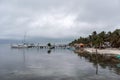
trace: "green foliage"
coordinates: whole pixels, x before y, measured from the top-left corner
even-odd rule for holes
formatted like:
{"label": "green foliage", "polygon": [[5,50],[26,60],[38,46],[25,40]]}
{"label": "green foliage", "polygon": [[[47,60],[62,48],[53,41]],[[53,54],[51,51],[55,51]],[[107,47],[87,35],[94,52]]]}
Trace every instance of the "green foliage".
{"label": "green foliage", "polygon": [[116,29],[115,31],[111,32],[110,31],[107,33],[104,31],[100,32],[99,34],[95,31],[91,32],[93,33],[87,37],[80,37],[80,38],[75,40],[70,43],[70,45],[74,45],[76,43],[83,43],[87,45],[87,46],[96,47],[100,47],[104,45],[106,43],[104,42],[109,42],[110,46],[113,47],[117,48],[120,47],[120,29]]}

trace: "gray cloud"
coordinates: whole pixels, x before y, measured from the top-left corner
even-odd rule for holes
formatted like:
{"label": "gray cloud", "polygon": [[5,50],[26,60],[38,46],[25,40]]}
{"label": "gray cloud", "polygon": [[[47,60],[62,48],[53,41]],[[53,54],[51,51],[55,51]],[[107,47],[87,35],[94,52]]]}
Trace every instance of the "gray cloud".
{"label": "gray cloud", "polygon": [[71,39],[76,38],[80,36],[85,36],[89,34],[93,31],[95,30],[99,32],[103,30],[108,31],[112,31],[117,28],[120,28],[120,22],[119,24],[120,18],[120,1],[118,0],[72,0],[0,0],[0,33],[1,31],[0,38],[2,39],[6,38],[11,39],[21,39],[25,33],[26,31],[27,33],[27,35],[31,38],[37,37],[46,38],[50,38],[57,39],[61,38],[66,39]]}

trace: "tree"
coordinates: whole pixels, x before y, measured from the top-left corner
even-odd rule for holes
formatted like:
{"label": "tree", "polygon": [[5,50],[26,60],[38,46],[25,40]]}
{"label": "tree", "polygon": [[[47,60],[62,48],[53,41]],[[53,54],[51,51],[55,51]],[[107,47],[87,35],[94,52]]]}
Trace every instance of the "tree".
{"label": "tree", "polygon": [[117,29],[112,33],[111,38],[111,43],[112,47],[116,47],[116,48],[120,47],[120,40],[119,42],[120,38],[120,29]]}
{"label": "tree", "polygon": [[102,47],[102,46],[106,40],[106,34],[103,30],[102,32],[98,34],[99,40],[99,46]]}
{"label": "tree", "polygon": [[78,39],[76,39],[69,44],[75,45],[73,44],[77,43],[83,43],[87,45],[94,46],[95,48],[95,46],[99,47],[103,47],[101,46],[105,44],[105,42],[109,42],[110,46],[113,47],[117,48],[120,47],[120,29],[116,29],[115,31],[111,32],[110,31],[107,33],[104,31],[101,32],[97,34],[97,32],[95,31],[91,32],[93,33],[87,37],[81,37]]}

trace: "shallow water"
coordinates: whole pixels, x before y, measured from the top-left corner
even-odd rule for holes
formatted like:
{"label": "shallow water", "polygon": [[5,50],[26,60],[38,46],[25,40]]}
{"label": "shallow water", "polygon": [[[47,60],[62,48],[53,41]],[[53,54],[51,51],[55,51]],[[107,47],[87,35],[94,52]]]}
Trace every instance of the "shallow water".
{"label": "shallow water", "polygon": [[6,45],[0,45],[0,80],[120,80],[120,68],[116,66],[119,64],[107,63],[102,62],[95,63],[95,62],[90,60],[88,56],[88,58],[77,54],[72,51],[65,49],[57,49],[49,51],[48,49],[39,49],[35,48],[29,49],[11,49],[10,46]]}

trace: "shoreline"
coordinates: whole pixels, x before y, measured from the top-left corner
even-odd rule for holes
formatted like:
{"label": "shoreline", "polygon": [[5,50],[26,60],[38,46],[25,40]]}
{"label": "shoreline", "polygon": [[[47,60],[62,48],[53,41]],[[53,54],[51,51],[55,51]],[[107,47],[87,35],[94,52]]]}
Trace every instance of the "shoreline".
{"label": "shoreline", "polygon": [[[97,49],[97,52],[100,54],[119,54],[120,56],[120,49],[112,48],[108,48],[104,49]],[[94,48],[84,48],[85,51],[92,53],[96,53],[96,49]]]}

